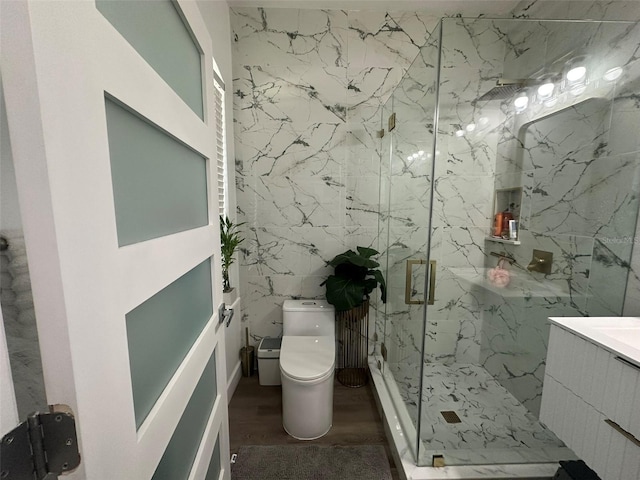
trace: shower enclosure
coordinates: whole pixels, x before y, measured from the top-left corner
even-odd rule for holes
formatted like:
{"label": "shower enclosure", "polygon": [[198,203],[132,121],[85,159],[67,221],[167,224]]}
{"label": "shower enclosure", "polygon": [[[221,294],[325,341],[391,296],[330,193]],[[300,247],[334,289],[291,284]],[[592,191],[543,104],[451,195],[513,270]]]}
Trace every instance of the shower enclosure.
{"label": "shower enclosure", "polygon": [[[539,419],[550,316],[621,316],[626,296],[639,294],[626,291],[636,233],[640,187],[640,123],[638,42],[640,27],[634,23],[507,20],[447,18],[440,23],[382,110],[380,250],[385,254],[388,301],[383,311],[384,333],[380,338],[381,370],[411,451],[419,466],[544,463],[575,456]],[[497,213],[516,220],[513,231],[493,224]]]}

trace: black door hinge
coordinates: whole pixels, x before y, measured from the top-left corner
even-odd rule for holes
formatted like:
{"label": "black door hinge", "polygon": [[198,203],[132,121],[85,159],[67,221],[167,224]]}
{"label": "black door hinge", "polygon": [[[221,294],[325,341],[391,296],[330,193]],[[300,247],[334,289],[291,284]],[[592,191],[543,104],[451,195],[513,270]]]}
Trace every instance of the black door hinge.
{"label": "black door hinge", "polygon": [[[78,448],[74,416],[66,406],[55,406],[56,411],[50,405],[51,413],[33,413],[28,416],[26,421],[18,425],[15,429],[3,436],[0,448],[0,480],[55,480],[60,475],[74,470],[80,463],[80,456]],[[60,407],[64,407],[64,411],[59,411]]]}

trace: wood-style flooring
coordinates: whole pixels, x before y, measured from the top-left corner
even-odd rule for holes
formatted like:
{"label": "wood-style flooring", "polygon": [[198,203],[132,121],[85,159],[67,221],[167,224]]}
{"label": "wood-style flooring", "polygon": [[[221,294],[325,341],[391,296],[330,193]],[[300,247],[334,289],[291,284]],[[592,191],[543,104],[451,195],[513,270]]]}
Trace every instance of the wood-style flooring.
{"label": "wood-style flooring", "polygon": [[328,434],[317,440],[301,442],[288,435],[282,427],[282,414],[281,387],[267,386],[260,386],[257,375],[250,377],[242,377],[229,405],[230,443],[231,453],[236,453],[241,445],[272,445],[300,443],[326,445],[385,445],[391,469],[393,480],[399,480],[398,473],[392,460],[382,421],[377,410],[373,393],[370,384],[360,388],[348,388],[335,381],[334,394],[333,426]]}

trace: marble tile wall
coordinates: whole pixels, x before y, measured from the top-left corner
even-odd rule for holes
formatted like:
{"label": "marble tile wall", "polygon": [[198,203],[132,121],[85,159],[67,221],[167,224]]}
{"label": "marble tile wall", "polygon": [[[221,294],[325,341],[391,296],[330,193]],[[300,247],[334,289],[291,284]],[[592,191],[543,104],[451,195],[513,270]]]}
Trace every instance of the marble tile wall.
{"label": "marble tile wall", "polygon": [[[526,52],[527,42],[545,45],[546,56],[532,55],[509,59],[506,68],[523,73],[537,71],[539,63],[549,65],[579,44],[587,45],[592,94],[561,99],[566,104],[554,107],[554,114],[548,115],[542,107],[535,107],[518,116],[508,109],[498,146],[496,188],[523,187],[520,239],[523,245],[511,246],[487,242],[487,251],[506,252],[521,265],[529,264],[534,247],[554,254],[552,274],[531,273],[510,267],[517,280],[526,279],[527,285],[519,296],[485,295],[481,341],[481,364],[533,413],[539,413],[548,333],[547,316],[617,316],[631,313],[637,306],[634,299],[639,297],[637,253],[632,258],[636,236],[640,187],[640,148],[633,130],[640,120],[640,105],[637,101],[638,81],[637,39],[640,34],[639,25],[593,25],[584,28],[577,25],[544,25],[532,32],[520,31],[525,41],[519,45]],[[614,66],[624,66],[625,72],[617,83],[603,82],[600,78],[605,71]],[[495,267],[496,258],[488,258],[486,268]]]}
{"label": "marble tile wall", "polygon": [[247,304],[243,320],[250,328],[252,338],[257,342],[261,337],[281,335],[281,306],[284,299],[297,296],[312,298],[324,296],[324,287],[319,286],[331,272],[325,263],[343,250],[361,245],[379,249],[378,227],[380,164],[380,108],[386,102],[439,19],[416,13],[373,12],[334,10],[234,8],[231,13],[233,44],[234,107],[238,222],[246,222],[240,262],[241,288]]}
{"label": "marble tile wall", "polygon": [[[247,222],[241,261],[241,289],[248,302],[243,321],[250,326],[253,339],[281,334],[281,303],[291,296],[322,297],[325,290],[319,285],[330,272],[324,264],[336,254],[361,244],[389,254],[389,320],[386,333],[392,363],[412,363],[421,356],[422,306],[404,306],[404,261],[426,250],[425,212],[431,207],[426,201],[427,165],[406,158],[419,151],[431,152],[432,131],[420,131],[420,120],[430,113],[428,72],[423,70],[435,62],[424,61],[409,69],[410,63],[435,27],[438,18],[424,14],[280,9],[234,8],[231,15],[234,40],[234,94],[238,220]],[[486,29],[486,21],[458,21],[457,29],[446,32],[441,75],[441,120],[439,124],[432,232],[432,259],[438,261],[436,305],[430,307],[426,335],[425,361],[482,363],[534,413],[538,407],[537,389],[528,387],[542,379],[539,358],[544,356],[545,323],[533,321],[534,336],[521,334],[533,325],[505,325],[507,336],[497,327],[508,319],[507,311],[532,312],[538,320],[559,311],[572,315],[584,312],[590,276],[610,285],[624,253],[608,240],[595,240],[584,232],[573,232],[549,197],[545,180],[570,176],[584,167],[588,181],[573,190],[589,192],[591,183],[627,189],[632,177],[625,173],[617,176],[595,165],[558,163],[540,169],[540,162],[564,148],[569,159],[576,144],[585,152],[596,151],[598,135],[617,135],[616,144],[634,140],[620,127],[635,118],[637,102],[632,94],[618,99],[608,118],[576,109],[571,113],[584,124],[567,142],[553,126],[547,133],[532,128],[527,131],[527,147],[518,167],[510,149],[522,142],[504,120],[512,115],[496,102],[479,106],[470,102],[493,87],[497,77],[530,69],[530,65],[543,62],[547,50],[528,48],[541,34],[558,39],[559,31],[535,21],[506,34],[496,25]],[[460,279],[456,269],[481,269],[491,265],[488,252],[506,250],[526,265],[533,245],[556,251],[556,272],[547,279],[571,292],[568,297],[489,298]],[[505,247],[484,243],[493,212],[493,188],[516,185],[525,187],[523,227],[546,222],[553,210],[557,229],[522,230],[526,247]],[[400,113],[394,157],[380,163],[381,152],[388,153],[390,145],[375,135],[393,109]],[[597,298],[602,312],[626,300],[628,312],[636,308],[632,295],[614,298],[599,291],[590,297],[594,312]],[[608,153],[616,167],[634,168],[633,145],[625,157]],[[594,207],[579,194],[567,211],[585,212]],[[529,349],[510,351],[524,338],[541,338]],[[520,351],[528,361],[514,369],[508,363]],[[600,210],[589,221],[593,231],[607,214]],[[392,210],[378,217],[378,191],[383,205],[391,203]],[[468,123],[476,123],[476,131],[456,136]],[[385,332],[382,315],[371,331]],[[638,289],[640,273],[628,276]],[[513,16],[529,17],[526,6]],[[393,185],[384,184],[389,173],[393,173]],[[633,272],[640,272],[636,254]],[[378,306],[372,301],[372,321]],[[381,105],[391,102],[381,116]],[[506,356],[493,355],[502,348]],[[614,110],[621,121],[613,121]]]}

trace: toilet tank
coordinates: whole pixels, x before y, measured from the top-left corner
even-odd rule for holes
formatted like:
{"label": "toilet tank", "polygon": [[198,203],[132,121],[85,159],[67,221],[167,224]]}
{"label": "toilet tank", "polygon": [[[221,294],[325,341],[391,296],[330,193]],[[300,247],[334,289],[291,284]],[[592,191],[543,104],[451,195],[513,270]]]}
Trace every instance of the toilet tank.
{"label": "toilet tank", "polygon": [[283,336],[335,336],[335,308],[325,300],[302,300],[286,300],[283,305]]}

